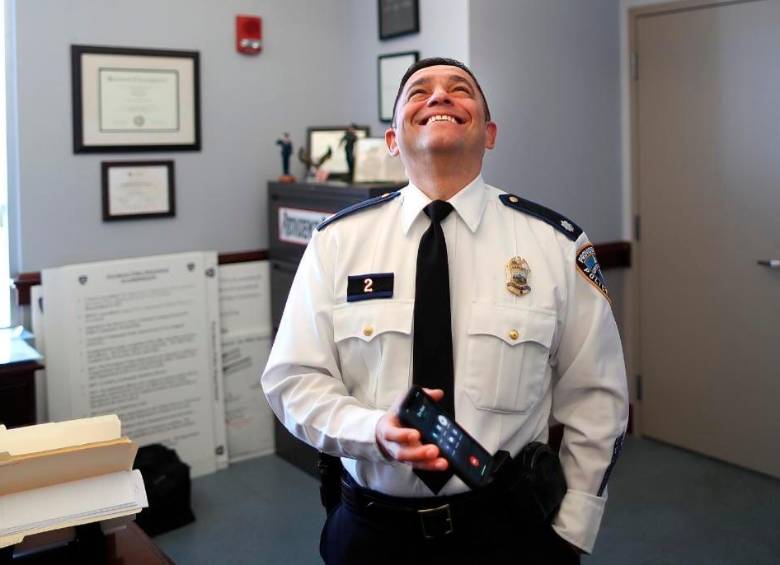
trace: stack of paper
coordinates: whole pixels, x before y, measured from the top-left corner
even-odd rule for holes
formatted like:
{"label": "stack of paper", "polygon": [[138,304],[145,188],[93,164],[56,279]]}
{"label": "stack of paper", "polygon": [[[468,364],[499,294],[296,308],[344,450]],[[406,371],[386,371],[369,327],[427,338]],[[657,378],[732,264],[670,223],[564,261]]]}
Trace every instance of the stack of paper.
{"label": "stack of paper", "polygon": [[259,378],[267,362],[271,345],[270,285],[270,268],[268,260],[248,262],[219,266],[219,302],[220,306],[222,365],[224,380],[225,413],[229,458],[231,463],[274,452],[274,416],[260,387]]}
{"label": "stack of paper", "polygon": [[39,305],[34,310],[45,347],[48,417],[52,420],[65,420],[118,413],[125,434],[141,446],[158,443],[175,450],[180,458],[191,467],[192,478],[213,472],[228,465],[221,351],[218,285],[219,279],[217,252],[191,252],[70,265],[42,270],[43,296],[45,306],[41,333]]}
{"label": "stack of paper", "polygon": [[140,472],[131,468],[139,446],[125,437],[121,437],[121,425],[117,416],[111,415],[7,430],[0,425],[0,548],[18,543],[26,536],[52,530],[134,514],[149,506]]}

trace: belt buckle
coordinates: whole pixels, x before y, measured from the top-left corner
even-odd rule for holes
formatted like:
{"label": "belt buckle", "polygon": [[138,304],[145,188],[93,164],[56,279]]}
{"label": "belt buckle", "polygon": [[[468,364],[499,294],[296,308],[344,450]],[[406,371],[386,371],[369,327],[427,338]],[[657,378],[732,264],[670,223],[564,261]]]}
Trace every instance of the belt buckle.
{"label": "belt buckle", "polygon": [[[449,503],[441,506],[434,508],[417,510],[421,522],[422,530],[425,539],[432,539],[441,536],[446,536],[454,531]],[[440,520],[442,525],[441,531],[437,531],[429,532],[433,525]]]}

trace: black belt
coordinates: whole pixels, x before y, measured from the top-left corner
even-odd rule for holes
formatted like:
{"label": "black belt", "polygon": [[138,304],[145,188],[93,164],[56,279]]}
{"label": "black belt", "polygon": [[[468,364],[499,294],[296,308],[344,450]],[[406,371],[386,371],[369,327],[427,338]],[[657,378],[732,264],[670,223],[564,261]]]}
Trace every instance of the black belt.
{"label": "black belt", "polygon": [[342,501],[347,508],[357,514],[381,523],[391,523],[392,527],[429,540],[442,538],[457,531],[468,530],[478,525],[485,525],[485,521],[493,517],[498,518],[507,504],[502,498],[502,490],[493,484],[478,490],[447,496],[416,498],[396,497],[383,494],[358,485],[348,473],[344,472],[341,483],[342,491]]}

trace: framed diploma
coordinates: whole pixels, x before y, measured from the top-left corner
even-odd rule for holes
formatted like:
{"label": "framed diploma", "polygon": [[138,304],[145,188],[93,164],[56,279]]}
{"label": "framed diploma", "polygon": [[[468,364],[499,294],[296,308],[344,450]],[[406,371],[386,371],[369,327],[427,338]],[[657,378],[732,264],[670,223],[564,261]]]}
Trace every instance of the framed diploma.
{"label": "framed diploma", "polygon": [[418,0],[378,0],[379,30],[379,36],[380,40],[384,40],[409,34],[417,33],[420,29]]}
{"label": "framed diploma", "polygon": [[388,123],[392,121],[395,98],[402,78],[408,68],[419,60],[419,51],[410,51],[398,53],[382,55],[378,57],[378,79],[379,117],[380,121]]}
{"label": "framed diploma", "polygon": [[103,221],[109,221],[149,218],[170,217],[175,216],[174,166],[174,162],[170,160],[161,161],[136,161],[102,162],[102,197]]}
{"label": "framed diploma", "polygon": [[106,152],[165,151],[200,150],[199,52],[157,50],[71,45],[74,153]]}

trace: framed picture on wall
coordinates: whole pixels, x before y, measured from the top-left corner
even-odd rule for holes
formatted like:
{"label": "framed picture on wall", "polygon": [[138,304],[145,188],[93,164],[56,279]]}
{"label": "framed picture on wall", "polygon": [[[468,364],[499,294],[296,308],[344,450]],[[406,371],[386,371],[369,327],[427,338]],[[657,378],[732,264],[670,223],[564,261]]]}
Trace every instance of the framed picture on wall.
{"label": "framed picture on wall", "polygon": [[159,50],[71,45],[71,59],[74,153],[104,152],[169,151],[201,150],[200,126],[199,52],[189,51]]}
{"label": "framed picture on wall", "polygon": [[103,221],[109,221],[169,217],[175,217],[174,161],[170,160],[158,161],[114,161],[101,163]]}
{"label": "framed picture on wall", "polygon": [[308,128],[308,157],[313,164],[320,163],[322,169],[328,171],[328,179],[349,181],[350,177],[350,171],[346,153],[348,144],[351,144],[354,158],[354,144],[358,140],[369,136],[371,129],[367,126],[353,125],[355,139],[350,142],[350,137],[347,133],[351,126],[313,127]]}
{"label": "framed picture on wall", "polygon": [[419,60],[419,51],[410,51],[398,53],[382,55],[378,57],[378,83],[379,117],[380,121],[389,123],[392,120],[395,98],[401,79],[408,68],[413,64]]}
{"label": "framed picture on wall", "polygon": [[419,5],[418,0],[378,0],[379,39],[384,40],[409,34],[418,33],[420,30],[419,19]]}

